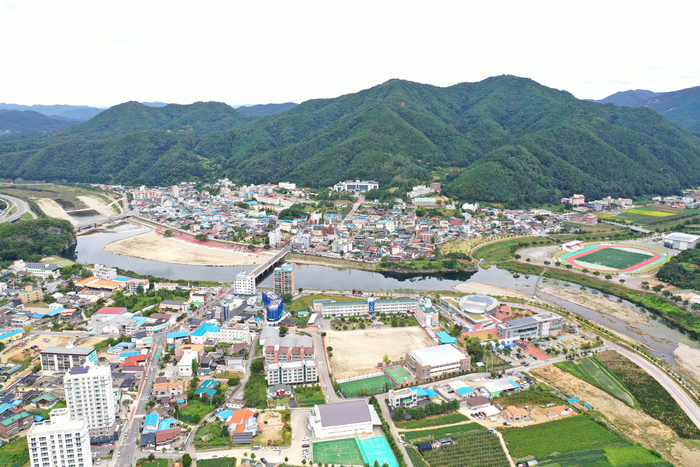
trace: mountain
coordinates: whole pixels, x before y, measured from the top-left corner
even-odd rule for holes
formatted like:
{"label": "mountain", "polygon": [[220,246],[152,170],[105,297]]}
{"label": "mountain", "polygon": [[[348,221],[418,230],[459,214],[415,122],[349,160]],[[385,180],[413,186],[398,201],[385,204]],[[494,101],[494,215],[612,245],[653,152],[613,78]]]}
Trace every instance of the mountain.
{"label": "mountain", "polygon": [[652,91],[646,90],[629,90],[615,93],[601,100],[595,100],[592,102],[604,103],[611,103],[618,106],[638,106],[638,104],[651,98],[659,94]]}
{"label": "mountain", "polygon": [[700,139],[648,108],[620,107],[575,99],[570,93],[548,88],[529,79],[500,75],[475,83],[464,83],[444,88],[395,79],[359,92],[330,99],[313,99],[278,114],[252,119],[223,104],[209,103],[152,108],[133,102],[117,105],[83,124],[44,137],[0,143],[0,177],[117,183],[165,185],[185,180],[227,177],[238,182],[257,183],[287,180],[318,188],[328,187],[343,179],[374,179],[384,187],[396,186],[403,189],[439,176],[447,194],[465,200],[500,202],[512,206],[557,202],[560,197],[579,192],[595,199],[604,196],[636,197],[646,195],[679,193],[681,188],[700,184]]}
{"label": "mountain", "polygon": [[291,102],[280,104],[270,104],[246,106],[242,106],[235,108],[240,112],[251,117],[262,117],[281,113],[296,107],[298,104]]}
{"label": "mountain", "polygon": [[42,133],[51,132],[68,128],[79,122],[63,117],[52,117],[46,116],[34,111],[4,110],[0,108],[0,136],[9,135],[19,133]]}
{"label": "mountain", "polygon": [[199,102],[189,105],[168,104],[163,107],[153,107],[132,101],[111,107],[90,120],[74,127],[60,135],[56,135],[58,139],[77,138],[92,140],[102,139],[141,131],[157,129],[178,132],[201,134],[226,130],[251,120],[248,116],[242,114],[226,104],[215,102]]}
{"label": "mountain", "polygon": [[32,105],[30,106],[24,105],[0,103],[0,110],[16,110],[21,111],[30,110],[48,116],[61,116],[80,121],[87,121],[105,109],[86,106],[64,105]]}
{"label": "mountain", "polygon": [[700,134],[700,87],[694,87],[677,91],[662,93],[656,95],[646,100],[639,102],[637,106],[651,108],[680,126],[690,131]]}
{"label": "mountain", "polygon": [[157,102],[142,102],[142,104],[151,107],[164,107],[168,105],[167,103],[159,102],[155,101]]}

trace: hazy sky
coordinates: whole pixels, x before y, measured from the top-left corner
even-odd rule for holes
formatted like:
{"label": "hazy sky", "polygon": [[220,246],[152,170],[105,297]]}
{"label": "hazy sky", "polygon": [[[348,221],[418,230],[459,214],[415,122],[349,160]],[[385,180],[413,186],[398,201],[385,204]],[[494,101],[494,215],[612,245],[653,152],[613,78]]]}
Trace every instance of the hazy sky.
{"label": "hazy sky", "polygon": [[397,78],[443,86],[505,74],[528,77],[550,87],[566,90],[581,98],[601,98],[618,91],[636,88],[667,91],[700,85],[700,63],[697,59],[697,2],[685,1],[475,1],[283,1],[139,1],[0,0],[0,102],[27,104],[79,104],[107,106],[130,100],[186,103],[211,100],[245,104],[296,101],[351,93]]}

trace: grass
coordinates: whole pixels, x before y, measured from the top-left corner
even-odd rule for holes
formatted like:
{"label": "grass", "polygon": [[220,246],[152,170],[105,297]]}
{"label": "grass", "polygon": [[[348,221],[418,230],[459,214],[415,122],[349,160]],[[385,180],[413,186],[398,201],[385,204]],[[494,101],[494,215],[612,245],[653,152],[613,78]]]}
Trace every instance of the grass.
{"label": "grass", "polygon": [[461,434],[473,432],[486,432],[486,429],[477,423],[467,423],[469,424],[456,425],[448,427],[430,429],[426,430],[404,432],[403,435],[405,440],[414,444],[418,442],[427,441],[440,438],[457,436]]}
{"label": "grass", "polygon": [[605,351],[598,354],[599,361],[606,365],[622,382],[634,397],[643,411],[648,415],[658,420],[672,429],[682,438],[689,439],[700,439],[700,431],[694,424],[683,410],[667,391],[650,375],[634,363],[613,351]]}
{"label": "grass", "polygon": [[552,403],[558,404],[562,404],[562,399],[547,391],[539,389],[531,388],[530,390],[503,396],[496,397],[492,399],[492,403],[502,405],[500,406],[512,405],[517,406],[532,405],[536,405],[540,406]]}
{"label": "grass", "polygon": [[391,389],[395,387],[394,383],[389,380],[390,379],[383,375],[349,382],[339,383],[338,385],[344,397],[354,397],[358,396],[358,392],[367,391],[367,392],[361,395],[371,395]]}
{"label": "grass", "polygon": [[497,435],[480,432],[472,432],[462,434],[453,438],[454,444],[440,447],[423,453],[425,459],[431,467],[450,467],[460,465],[470,465],[484,467],[510,467],[509,462],[500,442]]}
{"label": "grass", "polygon": [[555,363],[555,366],[583,380],[604,391],[622,401],[631,407],[635,407],[635,401],[630,392],[613,372],[603,364],[595,357],[591,357],[572,361]]}
{"label": "grass", "polygon": [[355,438],[341,439],[333,441],[319,442],[313,443],[312,447],[313,451],[313,460],[318,464],[322,464],[364,465],[364,460]]}
{"label": "grass", "polygon": [[155,459],[154,461],[150,462],[145,462],[140,466],[143,467],[168,467],[168,459],[160,458],[162,459]]}
{"label": "grass", "polygon": [[411,420],[403,422],[396,422],[395,424],[397,428],[406,429],[412,429],[429,427],[454,424],[469,421],[468,417],[460,413],[454,413],[452,414],[442,415],[435,417],[427,418],[419,420]]}
{"label": "grass", "polygon": [[650,258],[650,255],[631,251],[614,248],[605,248],[577,258],[577,261],[593,264],[599,264],[603,266],[617,270],[622,270],[631,266],[636,265]]}
{"label": "grass", "polygon": [[298,405],[301,406],[312,407],[316,404],[321,404],[325,403],[324,396],[320,385],[317,385],[309,387],[295,387],[295,397]]}
{"label": "grass", "polygon": [[2,446],[0,446],[0,465],[4,467],[21,467],[30,462],[28,449],[27,438],[24,437],[12,442],[4,442]]}
{"label": "grass", "polygon": [[508,429],[503,432],[503,436],[507,444],[508,449],[513,457],[519,459],[534,456],[538,458],[554,453],[564,453],[604,448],[627,444],[622,438],[593,421],[583,416],[577,415],[561,420],[523,427]]}
{"label": "grass", "polygon": [[[208,423],[201,427],[195,434],[194,443],[195,448],[199,449],[232,447],[232,440],[228,432],[224,433],[225,422],[221,421],[218,421],[214,423]],[[203,442],[202,437],[209,435],[209,439]]]}
{"label": "grass", "polygon": [[686,215],[694,210],[685,210],[663,205],[654,205],[652,206],[645,206],[637,208],[629,209],[623,211],[619,214],[615,216],[609,216],[610,220],[623,222],[628,221],[643,224],[653,222],[657,222],[660,220],[670,220],[676,217]]}
{"label": "grass", "polygon": [[553,244],[554,242],[546,238],[534,237],[518,237],[516,238],[497,242],[478,247],[472,250],[472,256],[474,260],[483,259],[489,263],[500,263],[512,259],[517,249],[526,248],[532,246]]}
{"label": "grass", "polygon": [[207,459],[197,460],[197,467],[236,467],[236,457],[221,457],[214,459]]}
{"label": "grass", "polygon": [[341,295],[313,294],[312,295],[304,296],[293,300],[285,307],[290,311],[294,312],[305,311],[309,311],[309,309],[313,304],[313,300],[329,299],[333,299],[337,302],[342,302],[363,300],[363,297],[348,297]]}
{"label": "grass", "polygon": [[47,418],[48,418],[50,412],[55,409],[66,408],[67,406],[66,402],[62,400],[61,400],[54,406],[48,409],[43,409],[45,410],[38,409],[30,410],[29,412],[35,415],[39,415],[46,419]]}
{"label": "grass", "polygon": [[199,399],[189,400],[189,404],[180,410],[177,419],[189,424],[197,424],[208,414],[216,409],[217,407],[202,403]]}

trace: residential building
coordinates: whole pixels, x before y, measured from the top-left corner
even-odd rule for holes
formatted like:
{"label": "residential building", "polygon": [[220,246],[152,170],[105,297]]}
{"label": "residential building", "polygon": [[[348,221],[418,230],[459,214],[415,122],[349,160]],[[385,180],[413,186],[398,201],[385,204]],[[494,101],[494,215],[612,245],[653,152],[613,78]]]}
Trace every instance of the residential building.
{"label": "residential building", "polygon": [[188,303],[186,301],[170,300],[163,300],[159,306],[160,310],[170,309],[177,312],[187,312],[189,307]]}
{"label": "residential building", "polygon": [[46,347],[40,353],[41,362],[43,374],[48,374],[56,372],[60,372],[64,373],[77,366],[87,366],[90,362],[94,365],[98,365],[97,352],[92,348],[82,348],[50,347]]}
{"label": "residential building", "polygon": [[69,415],[69,409],[63,408],[50,411],[50,420],[34,424],[29,430],[27,437],[31,467],[93,467],[88,423],[85,418],[75,419]]}
{"label": "residential building", "polygon": [[81,367],[73,367],[64,377],[64,386],[67,405],[71,418],[87,418],[92,444],[106,442],[113,440],[115,425],[115,405],[110,366],[83,366]]}
{"label": "residential building", "polygon": [[372,434],[374,425],[381,425],[381,422],[373,406],[369,405],[367,401],[363,400],[358,400],[331,404],[317,404],[309,417],[309,427],[312,431],[315,438],[320,439],[332,437],[353,437],[365,433]]}
{"label": "residential building", "polygon": [[533,315],[496,324],[496,329],[498,334],[502,339],[509,340],[516,340],[524,338],[536,338],[545,337],[556,334],[562,331],[564,321],[562,317],[553,313],[541,313]]}
{"label": "residential building", "polygon": [[418,397],[418,393],[416,390],[409,388],[402,388],[404,389],[389,390],[386,396],[386,400],[388,404],[391,408],[395,408],[400,406],[407,407],[412,407],[416,406]]}
{"label": "residential building", "polygon": [[34,415],[25,410],[18,412],[6,412],[0,416],[0,434],[7,438],[14,435],[31,426],[34,422]]}
{"label": "residential building", "polygon": [[186,377],[193,376],[193,368],[192,361],[199,361],[198,354],[196,351],[187,349],[184,353],[182,357],[177,364],[179,377]]}
{"label": "residential building", "polygon": [[281,245],[282,236],[281,234],[281,230],[279,227],[275,229],[270,231],[268,235],[269,240],[269,244],[271,248],[279,248]]}
{"label": "residential building", "polygon": [[258,426],[256,418],[256,410],[243,407],[233,412],[227,422],[226,422],[234,444],[249,444],[253,442],[252,438],[258,433]]}
{"label": "residential building", "polygon": [[437,377],[452,373],[457,373],[471,370],[471,357],[452,345],[440,345],[432,347],[407,351],[405,360],[408,366],[417,376],[421,380]]}
{"label": "residential building", "polygon": [[174,382],[158,383],[154,384],[153,391],[156,397],[168,396],[172,398],[173,397],[178,396],[184,394],[184,385],[183,381],[178,381]]}
{"label": "residential building", "polygon": [[278,295],[289,294],[294,294],[295,288],[295,284],[294,265],[291,263],[286,263],[281,266],[274,269],[274,290]]}
{"label": "residential building", "polygon": [[117,278],[117,271],[113,268],[109,268],[101,264],[96,264],[93,271],[94,276],[101,280],[107,280],[112,281]]}
{"label": "residential building", "polygon": [[300,360],[298,361],[283,361],[271,362],[267,364],[267,381],[268,385],[283,384],[317,383],[318,379],[318,370],[316,360]]}
{"label": "residential building", "polygon": [[315,356],[313,339],[309,336],[304,335],[296,336],[288,335],[284,337],[279,337],[279,328],[267,328],[273,331],[266,337],[263,344],[263,353],[266,363],[272,362],[287,361],[312,360]]}
{"label": "residential building", "polygon": [[233,293],[239,295],[256,295],[256,286],[255,277],[251,275],[241,272],[234,277],[233,289]]}
{"label": "residential building", "polygon": [[33,302],[42,301],[44,296],[41,289],[35,289],[30,285],[26,285],[24,291],[19,294],[19,297],[22,304],[25,305],[29,304]]}

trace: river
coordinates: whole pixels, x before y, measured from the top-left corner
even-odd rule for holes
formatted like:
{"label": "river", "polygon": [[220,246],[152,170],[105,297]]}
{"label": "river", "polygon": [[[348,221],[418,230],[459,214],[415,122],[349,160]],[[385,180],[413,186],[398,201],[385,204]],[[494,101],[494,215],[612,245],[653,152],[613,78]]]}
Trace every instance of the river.
{"label": "river", "polygon": [[[512,289],[531,295],[537,282],[537,276],[514,278],[509,272],[493,267],[473,273],[422,275],[411,276],[313,265],[296,264],[295,285],[306,289],[321,289],[379,291],[450,291],[454,286],[468,282],[477,282]],[[104,252],[104,246],[114,241],[149,231],[148,228],[123,232],[103,233],[78,237],[77,258],[81,263],[90,264],[98,263],[168,279],[203,280],[231,282],[238,272],[253,270],[255,266],[217,267],[177,264],[122,256]],[[606,326],[645,344],[655,354],[672,363],[674,350],[680,341],[694,348],[700,348],[697,342],[654,315],[645,313],[649,318],[649,324],[630,325],[608,314],[602,313],[538,292],[536,296],[561,306],[586,318]],[[272,277],[268,276],[259,283],[259,287],[272,287]],[[559,286],[567,286],[579,289],[578,285],[560,282]],[[644,314],[630,302],[622,303]]]}

